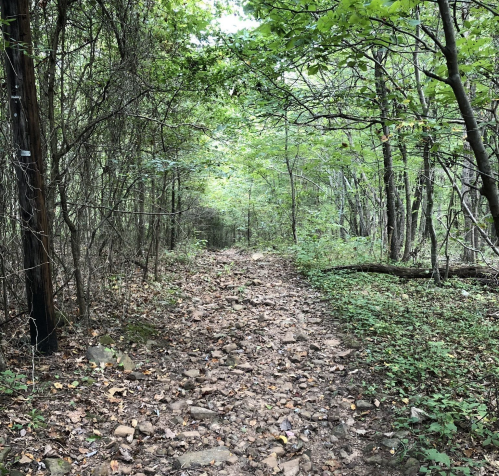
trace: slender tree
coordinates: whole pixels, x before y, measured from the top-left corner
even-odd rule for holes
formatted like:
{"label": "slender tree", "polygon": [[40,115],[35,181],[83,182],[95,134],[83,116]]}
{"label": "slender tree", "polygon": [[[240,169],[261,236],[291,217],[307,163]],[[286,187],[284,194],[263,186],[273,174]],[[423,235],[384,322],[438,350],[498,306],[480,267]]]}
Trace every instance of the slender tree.
{"label": "slender tree", "polygon": [[45,206],[45,191],[44,187],[42,149],[30,27],[29,0],[8,1],[1,0],[4,39],[7,43],[5,64],[11,117],[14,153],[14,166],[16,170],[23,246],[27,304],[29,317],[31,344],[43,353],[50,354],[58,348],[54,322],[54,307],[49,255],[48,224]]}

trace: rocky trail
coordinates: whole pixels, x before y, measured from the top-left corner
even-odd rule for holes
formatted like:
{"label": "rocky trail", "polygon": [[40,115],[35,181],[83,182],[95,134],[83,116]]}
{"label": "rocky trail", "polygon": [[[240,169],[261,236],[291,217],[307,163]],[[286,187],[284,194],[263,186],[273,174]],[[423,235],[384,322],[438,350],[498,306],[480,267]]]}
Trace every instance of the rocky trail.
{"label": "rocky trail", "polygon": [[[355,355],[363,350],[356,340],[339,334],[339,324],[328,310],[328,304],[287,262],[276,256],[229,251],[204,253],[172,274],[179,296],[175,306],[157,311],[158,305],[142,288],[142,298],[131,296],[127,311],[137,317],[136,326],[148,324],[155,334],[146,340],[131,343],[118,323],[97,329],[89,345],[84,345],[68,330],[61,345],[71,350],[37,364],[41,382],[46,381],[46,392],[29,403],[23,395],[12,399],[8,412],[2,416],[0,458],[13,475],[27,474],[128,475],[307,475],[415,475],[419,469],[418,461],[407,457],[402,462],[392,455],[400,452],[405,432],[393,433],[390,426],[391,401],[363,396],[364,370],[355,367]],[[44,415],[37,426],[36,415]]]}

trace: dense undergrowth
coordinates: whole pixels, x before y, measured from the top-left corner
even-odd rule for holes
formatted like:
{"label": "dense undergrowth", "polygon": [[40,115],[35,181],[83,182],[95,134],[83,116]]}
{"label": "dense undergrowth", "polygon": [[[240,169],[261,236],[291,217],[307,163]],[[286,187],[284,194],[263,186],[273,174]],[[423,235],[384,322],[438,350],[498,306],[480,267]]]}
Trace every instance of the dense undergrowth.
{"label": "dense undergrowth", "polygon": [[[486,464],[491,468],[499,468],[495,451],[499,446],[499,370],[499,328],[498,289],[481,285],[470,280],[450,280],[437,288],[431,280],[403,280],[392,276],[353,272],[321,273],[319,269],[331,264],[357,263],[364,261],[367,254],[360,244],[344,246],[346,252],[340,259],[324,259],[319,248],[311,251],[310,246],[300,249],[295,256],[299,265],[306,273],[313,284],[323,290],[331,299],[331,306],[336,318],[342,322],[343,330],[360,338],[364,344],[362,352],[358,354],[358,364],[369,370],[372,379],[365,383],[365,393],[393,401],[395,429],[410,430],[413,443],[405,446],[401,451],[415,455],[423,462],[421,471],[430,474],[475,474],[477,467]],[[411,407],[423,410],[426,414],[422,419],[411,415]],[[358,260],[352,259],[358,251]]]}

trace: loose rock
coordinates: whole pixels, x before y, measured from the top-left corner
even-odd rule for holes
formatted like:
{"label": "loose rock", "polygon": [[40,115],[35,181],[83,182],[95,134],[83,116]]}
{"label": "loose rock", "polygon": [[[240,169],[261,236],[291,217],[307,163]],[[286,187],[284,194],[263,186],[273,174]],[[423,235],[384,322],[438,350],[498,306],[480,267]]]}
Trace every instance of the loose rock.
{"label": "loose rock", "polygon": [[197,452],[190,452],[178,457],[174,460],[174,466],[178,469],[184,469],[199,465],[200,466],[208,466],[214,463],[227,461],[231,455],[230,451],[225,447],[219,447],[211,449]]}
{"label": "loose rock", "polygon": [[196,420],[215,420],[217,417],[217,413],[211,410],[205,408],[193,406],[191,407],[190,408],[190,413],[192,417]]}
{"label": "loose rock", "polygon": [[115,429],[114,434],[115,436],[122,437],[133,436],[135,432],[135,429],[131,427],[123,425],[120,425]]}
{"label": "loose rock", "polygon": [[62,476],[71,472],[72,467],[70,463],[60,458],[47,458],[43,460],[46,467],[49,471],[52,476]]}

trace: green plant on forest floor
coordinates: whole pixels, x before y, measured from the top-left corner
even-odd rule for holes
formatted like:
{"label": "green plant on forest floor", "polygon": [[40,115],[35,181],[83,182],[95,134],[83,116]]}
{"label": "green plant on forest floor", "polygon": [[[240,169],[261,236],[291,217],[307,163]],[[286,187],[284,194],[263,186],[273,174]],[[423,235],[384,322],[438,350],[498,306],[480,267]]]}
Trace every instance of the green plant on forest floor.
{"label": "green plant on forest floor", "polygon": [[0,394],[10,395],[16,392],[25,391],[27,390],[26,380],[26,376],[22,374],[17,374],[9,370],[5,370],[7,371],[0,372]]}
{"label": "green plant on forest floor", "polygon": [[[379,393],[389,394],[396,402],[394,427],[408,429],[418,436],[421,455],[429,462],[425,466],[429,474],[469,474],[470,468],[480,463],[480,454],[489,447],[499,446],[498,417],[499,386],[496,382],[499,365],[499,323],[494,316],[498,296],[494,290],[479,285],[451,279],[444,286],[437,288],[429,281],[415,280],[403,281],[391,276],[361,273],[341,272],[325,274],[312,271],[308,273],[311,281],[333,297],[331,305],[344,330],[365,342],[364,351],[358,354],[357,365],[365,365],[373,377],[374,382],[365,383],[372,389],[379,385]],[[410,409],[414,406],[425,411],[430,417],[422,424],[410,416]],[[468,447],[473,449],[473,457],[466,457]]]}

